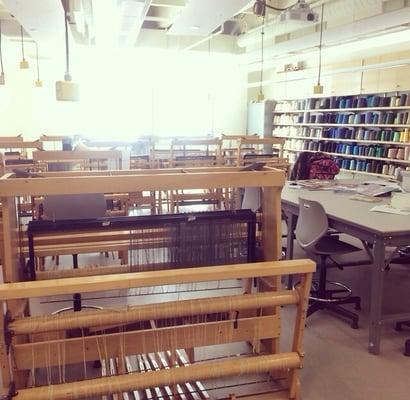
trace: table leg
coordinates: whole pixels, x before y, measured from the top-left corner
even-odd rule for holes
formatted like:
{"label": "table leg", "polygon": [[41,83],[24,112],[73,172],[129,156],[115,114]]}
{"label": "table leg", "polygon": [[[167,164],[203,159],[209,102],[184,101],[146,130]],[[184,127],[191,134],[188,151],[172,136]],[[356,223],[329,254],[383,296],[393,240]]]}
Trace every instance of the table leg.
{"label": "table leg", "polygon": [[372,268],[370,306],[370,316],[369,339],[368,348],[370,353],[377,355],[380,351],[381,330],[382,326],[381,322],[382,316],[383,297],[385,258],[385,246],[382,239],[377,239],[374,246],[374,263]]}
{"label": "table leg", "polygon": [[[293,213],[289,213],[288,215],[287,213],[287,233],[286,254],[286,260],[290,260],[293,259],[294,249],[294,231],[296,227],[297,216]],[[289,274],[288,281],[288,289],[291,289],[293,285],[293,276]]]}

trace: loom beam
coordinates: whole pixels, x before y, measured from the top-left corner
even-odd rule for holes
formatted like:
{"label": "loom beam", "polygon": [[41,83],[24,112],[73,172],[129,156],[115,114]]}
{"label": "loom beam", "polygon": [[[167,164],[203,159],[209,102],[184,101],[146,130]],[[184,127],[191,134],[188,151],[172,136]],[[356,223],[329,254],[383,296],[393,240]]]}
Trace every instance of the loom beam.
{"label": "loom beam", "polygon": [[207,380],[211,379],[286,370],[301,367],[301,358],[296,352],[273,355],[258,356],[249,358],[199,364],[176,368],[172,368],[156,371],[148,371],[143,374],[139,373],[132,373],[125,375],[101,378],[85,381],[68,383],[20,390],[15,398],[17,400],[36,400],[40,399],[55,400],[63,400],[84,399],[92,397],[157,387],[170,386],[198,380]]}
{"label": "loom beam", "polygon": [[297,291],[286,290],[273,293],[271,292],[230,296],[224,296],[212,298],[176,301],[129,307],[123,310],[113,310],[81,311],[71,315],[61,314],[52,316],[26,317],[9,323],[9,330],[18,335],[67,330],[112,325],[123,325],[137,322],[167,318],[171,315],[175,318],[187,316],[202,315],[215,313],[239,311],[285,305],[298,304],[299,296]]}

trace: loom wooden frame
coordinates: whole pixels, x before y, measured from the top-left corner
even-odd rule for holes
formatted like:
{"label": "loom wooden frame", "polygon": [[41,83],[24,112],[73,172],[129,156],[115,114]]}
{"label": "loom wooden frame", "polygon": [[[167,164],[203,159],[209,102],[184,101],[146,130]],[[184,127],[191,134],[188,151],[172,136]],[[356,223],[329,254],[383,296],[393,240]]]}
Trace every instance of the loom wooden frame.
{"label": "loom wooden frame", "polygon": [[[312,260],[292,260],[184,269],[134,273],[101,277],[76,278],[50,281],[23,282],[0,285],[0,301],[10,302],[17,299],[55,294],[89,293],[105,290],[146,287],[151,285],[202,282],[218,280],[255,278],[259,281],[259,290],[265,293],[229,296],[239,303],[230,303],[222,298],[208,298],[209,305],[215,304],[213,311],[247,310],[254,307],[263,309],[262,314],[245,316],[236,322],[232,319],[155,329],[141,330],[71,339],[55,338],[32,343],[20,343],[17,335],[11,346],[10,356],[2,357],[2,370],[14,369],[5,385],[24,371],[33,368],[31,357],[35,357],[36,368],[59,364],[59,355],[64,347],[65,363],[76,363],[83,360],[94,360],[101,356],[93,344],[103,340],[108,357],[146,353],[169,349],[173,352],[184,346],[191,347],[228,343],[225,340],[240,341],[250,341],[258,349],[258,342],[267,347],[269,355],[265,355],[189,366],[182,374],[179,368],[163,371],[151,372],[141,380],[141,372],[88,381],[53,385],[52,392],[46,387],[29,388],[21,387],[16,396],[16,400],[31,400],[42,398],[53,400],[69,400],[74,393],[80,399],[90,394],[99,395],[205,379],[223,376],[233,376],[240,373],[279,372],[287,377],[287,384],[272,398],[283,399],[299,399],[301,389],[297,371],[302,365],[303,355],[302,340],[311,281],[315,266]],[[270,312],[270,307],[294,303],[297,308],[291,352],[280,353],[268,344],[278,338],[280,333],[279,316]],[[298,289],[276,292],[272,285],[267,291],[262,282],[272,282],[287,274],[301,274],[301,284]],[[132,318],[157,318],[166,314],[166,305],[160,303],[159,308],[154,305],[134,306],[134,312],[142,311]],[[179,315],[195,315],[200,309],[200,300],[173,301]],[[20,317],[13,323],[18,333],[38,332],[34,327],[41,327],[41,316],[34,325],[30,325],[30,317]],[[87,315],[98,314],[97,312],[80,311],[82,325],[87,324]],[[122,322],[110,320],[100,321],[96,317],[90,326],[99,326],[106,322]],[[118,343],[120,339],[124,342],[124,352],[119,352]],[[51,320],[65,320],[60,316],[53,316]],[[59,329],[63,326],[53,326],[51,330]],[[117,318],[119,314],[112,313],[112,317]],[[205,307],[201,312],[207,312]],[[51,392],[53,397],[47,397]]]}
{"label": "loom wooden frame", "polygon": [[[191,189],[208,189],[254,187],[261,187],[263,191],[262,237],[264,260],[279,260],[281,253],[281,244],[279,239],[281,235],[281,191],[285,181],[284,171],[266,168],[261,171],[243,171],[239,168],[231,167],[213,167],[211,168],[182,168],[163,170],[103,171],[80,171],[44,173],[42,178],[15,178],[13,174],[7,174],[0,178],[0,198],[3,208],[3,239],[4,243],[3,264],[3,274],[6,282],[20,282],[19,230],[16,208],[16,199],[21,196],[56,194],[104,193],[121,193]],[[14,317],[25,315],[27,308],[27,301],[17,297],[8,299],[7,308]],[[64,279],[69,282],[73,279],[100,279],[104,282],[109,282],[114,275],[100,276],[94,277],[70,278]],[[276,290],[281,286],[277,275],[266,287],[271,290]],[[8,362],[3,345],[0,349],[0,364],[4,366]],[[27,377],[20,373],[16,375],[16,380],[20,387],[24,387]],[[2,368],[3,382],[10,382],[11,372],[6,368]],[[278,352],[278,341],[272,337],[270,345],[274,354]],[[253,271],[248,277],[248,287],[251,288],[251,277],[263,272],[258,265],[258,272]],[[270,315],[277,316],[278,306],[270,308]],[[282,274],[287,274],[291,271],[284,264]],[[3,331],[0,325],[0,341],[4,342]],[[221,275],[221,280],[227,276],[225,271]],[[60,284],[58,284],[56,293],[60,290]],[[54,281],[42,281],[37,284]],[[24,283],[15,283],[24,287]],[[265,271],[263,276],[270,276]],[[296,383],[292,391],[296,391]],[[123,277],[130,275],[124,273]],[[272,236],[278,239],[272,240]]]}
{"label": "loom wooden frame", "polygon": [[3,222],[4,254],[3,271],[6,282],[15,282],[19,280],[19,265],[18,256],[19,243],[18,226],[16,212],[16,199],[20,196],[34,196],[64,194],[95,193],[123,193],[151,191],[161,191],[187,189],[214,189],[252,187],[262,187],[264,192],[262,208],[263,244],[266,260],[274,260],[279,259],[281,252],[281,244],[268,239],[269,234],[275,232],[277,237],[281,237],[281,191],[285,181],[284,171],[267,168],[261,171],[242,171],[238,168],[232,167],[212,167],[208,168],[174,169],[166,170],[98,171],[78,171],[43,173],[44,178],[15,178],[13,174],[7,174],[0,178],[0,200],[3,205]]}

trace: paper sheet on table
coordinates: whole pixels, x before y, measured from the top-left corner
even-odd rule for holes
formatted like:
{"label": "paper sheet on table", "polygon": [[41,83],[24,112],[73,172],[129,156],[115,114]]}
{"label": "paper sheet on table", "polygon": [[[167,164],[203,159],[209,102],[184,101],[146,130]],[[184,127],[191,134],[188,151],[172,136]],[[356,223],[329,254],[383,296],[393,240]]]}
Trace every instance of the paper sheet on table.
{"label": "paper sheet on table", "polygon": [[392,214],[401,215],[410,215],[410,212],[403,211],[392,207],[388,205],[384,204],[385,205],[379,205],[374,207],[369,211],[386,213]]}

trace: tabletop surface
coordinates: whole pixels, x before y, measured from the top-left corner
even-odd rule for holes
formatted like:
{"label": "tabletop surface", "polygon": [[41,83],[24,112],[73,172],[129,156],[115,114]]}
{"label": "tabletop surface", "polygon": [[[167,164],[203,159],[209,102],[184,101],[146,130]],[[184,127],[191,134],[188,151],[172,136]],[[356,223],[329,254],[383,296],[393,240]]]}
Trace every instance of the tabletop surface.
{"label": "tabletop surface", "polygon": [[282,192],[282,202],[293,206],[298,205],[299,197],[320,202],[324,208],[329,218],[348,223],[355,226],[380,234],[394,234],[399,235],[406,234],[410,235],[410,215],[396,215],[378,212],[371,212],[370,209],[377,205],[385,204],[389,202],[389,198],[383,198],[383,201],[378,203],[370,203],[348,199],[354,193],[344,193],[329,191],[312,190],[297,188],[299,189],[292,189],[288,181]]}

